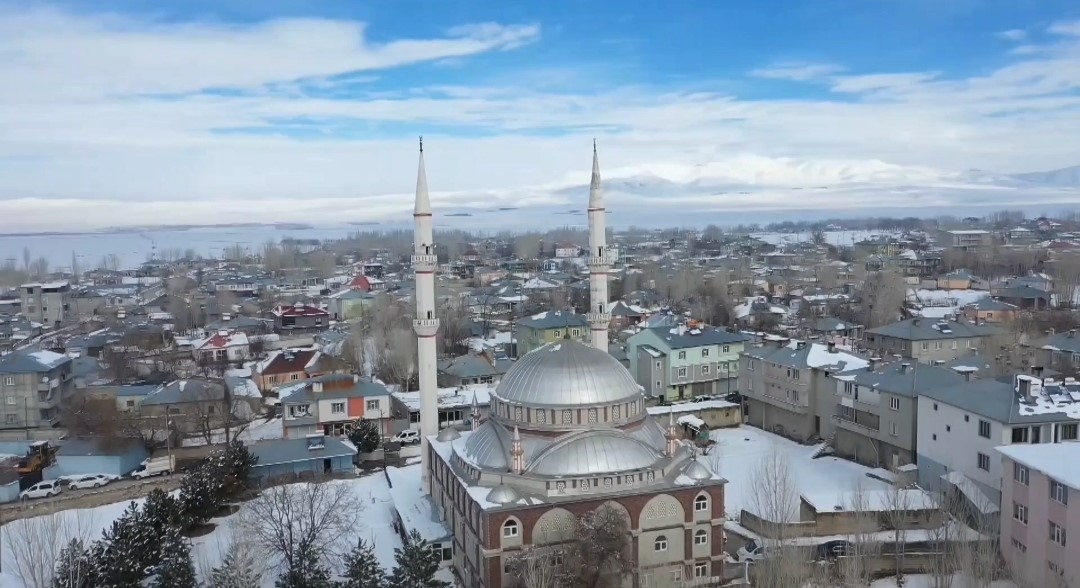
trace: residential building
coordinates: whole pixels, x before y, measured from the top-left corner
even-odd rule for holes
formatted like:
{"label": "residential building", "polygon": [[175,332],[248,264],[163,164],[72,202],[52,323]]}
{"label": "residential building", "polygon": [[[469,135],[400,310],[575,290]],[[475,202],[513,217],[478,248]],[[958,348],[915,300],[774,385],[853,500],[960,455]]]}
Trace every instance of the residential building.
{"label": "residential building", "polygon": [[1080,475],[1076,469],[1080,459],[1080,443],[1062,443],[1054,445],[1011,445],[997,448],[1002,456],[1003,483],[1000,516],[1000,547],[1008,568],[1028,585],[1045,587],[1064,588],[1080,585]]}
{"label": "residential building", "polygon": [[334,373],[343,374],[348,373],[348,367],[339,359],[314,349],[286,349],[270,353],[268,357],[254,365],[252,372],[252,378],[262,393],[272,392],[277,387],[293,383],[322,375]]}
{"label": "residential building", "polygon": [[937,245],[946,251],[977,252],[989,249],[993,243],[993,235],[990,231],[979,229],[951,229],[939,231],[937,238]]}
{"label": "residential building", "polygon": [[986,298],[967,304],[962,309],[962,315],[969,321],[976,323],[1006,323],[1015,320],[1020,315],[1020,307],[992,298]]}
{"label": "residential building", "polygon": [[280,400],[284,438],[300,438],[317,432],[329,436],[342,436],[347,434],[352,423],[361,418],[376,420],[385,437],[392,434],[390,423],[393,417],[390,406],[391,394],[385,385],[352,375],[344,374],[329,374],[304,381],[283,391]]}
{"label": "residential building", "polygon": [[372,274],[362,274],[354,278],[349,282],[348,287],[354,290],[365,293],[378,293],[386,290],[386,282],[380,278]]}
{"label": "residential building", "polygon": [[739,356],[749,338],[739,333],[693,323],[669,327],[645,328],[627,339],[627,357],[630,364],[630,371],[649,396],[666,403],[683,401],[696,397],[728,394],[739,390]]}
{"label": "residential building", "polygon": [[272,312],[276,332],[314,332],[324,330],[329,327],[330,316],[327,311],[315,306],[307,305],[301,302],[297,302],[290,306],[277,306]]}
{"label": "residential building", "polygon": [[[477,384],[479,385],[460,386],[448,388],[438,388],[437,393],[438,429],[453,428],[462,428],[470,425],[476,413],[483,419],[488,415],[491,395],[496,387],[492,384]],[[421,404],[419,391],[394,392],[393,397],[409,415],[408,429],[420,430],[420,422]]]}
{"label": "residential building", "polygon": [[1056,333],[1052,332],[1044,338],[1034,341],[1028,345],[1028,353],[1030,357],[1031,365],[1052,369],[1060,372],[1075,374],[1080,371],[1080,339],[1075,329],[1062,333]]}
{"label": "residential building", "polygon": [[0,396],[2,400],[0,430],[10,429],[50,428],[60,424],[62,406],[74,389],[74,380],[72,372],[72,361],[69,357],[46,350],[19,350],[0,357]]}
{"label": "residential building", "polygon": [[230,332],[226,330],[221,330],[207,338],[193,343],[193,357],[197,362],[205,364],[215,364],[238,363],[242,362],[250,356],[250,345],[247,335],[242,332]]}
{"label": "residential building", "polygon": [[1077,440],[1080,423],[1080,403],[1073,400],[1074,396],[1080,399],[1080,385],[1073,381],[1063,383],[1048,379],[1042,380],[1025,374],[1009,378],[973,380],[921,391],[918,400],[917,457],[919,485],[930,490],[941,488],[943,477],[957,471],[968,479],[994,505],[1000,504],[1003,474],[1001,460],[996,458],[996,447],[1015,444],[1046,444]]}
{"label": "residential building", "polygon": [[340,321],[348,321],[361,318],[364,308],[375,300],[375,295],[358,289],[348,288],[327,296],[328,310],[331,320]]}
{"label": "residential building", "polygon": [[214,288],[215,292],[228,292],[236,294],[238,296],[256,296],[262,289],[262,281],[255,277],[251,276],[227,276],[215,281]]}
{"label": "residential building", "polygon": [[251,473],[253,479],[263,482],[286,482],[298,480],[309,480],[323,476],[352,473],[355,468],[354,464],[357,453],[356,449],[337,439],[319,434],[313,434],[302,438],[260,440],[249,444],[250,451],[257,459]]}
{"label": "residential building", "polygon": [[548,343],[562,340],[566,338],[582,342],[589,342],[591,338],[591,331],[585,316],[567,311],[547,311],[517,320],[515,326],[518,357],[522,357],[529,352]]}
{"label": "residential building", "polygon": [[30,283],[23,284],[19,287],[22,314],[32,321],[48,326],[55,326],[69,319],[70,284],[66,281],[56,281],[58,282]]}
{"label": "residential building", "polygon": [[611,316],[611,328],[615,330],[622,329],[639,324],[647,315],[647,311],[639,306],[629,304],[620,300],[609,304],[608,312]]}
{"label": "residential building", "polygon": [[512,364],[512,360],[505,358],[498,360],[491,351],[472,352],[453,358],[438,361],[438,386],[443,387],[450,387],[497,383]]}
{"label": "residential building", "polygon": [[901,466],[914,463],[917,452],[917,407],[919,390],[958,384],[965,381],[965,376],[953,370],[907,360],[882,364],[872,361],[865,369],[853,370],[834,376],[836,402],[832,419],[836,426],[833,447],[836,454],[872,467],[886,468],[894,471]]}
{"label": "residential building", "polygon": [[856,355],[839,350],[835,345],[826,345],[801,341],[792,341],[784,346],[768,345],[746,349],[741,355],[741,392],[746,401],[744,418],[752,425],[802,442],[831,436],[835,425],[832,418],[837,402],[833,375],[866,368],[870,361]]}
{"label": "residential building", "polygon": [[992,289],[992,296],[997,299],[1025,310],[1044,310],[1050,307],[1052,295],[1050,291],[1040,289],[1027,284],[1019,284],[1014,286]]}
{"label": "residential building", "polygon": [[34,323],[24,316],[9,314],[0,314],[0,351],[5,351],[14,348],[26,340],[41,334],[42,331],[40,323]]}
{"label": "residential building", "polygon": [[971,322],[951,316],[941,319],[913,318],[866,330],[864,344],[868,351],[883,357],[898,355],[923,362],[946,361],[987,351],[990,338],[1005,333],[1000,327],[990,324]]}
{"label": "residential building", "polygon": [[224,384],[219,381],[201,378],[179,379],[159,386],[138,403],[139,415],[153,419],[167,420],[170,428],[187,435],[209,436],[210,431],[223,427],[227,422],[246,422],[263,410],[263,399],[256,389],[247,395],[227,394]]}

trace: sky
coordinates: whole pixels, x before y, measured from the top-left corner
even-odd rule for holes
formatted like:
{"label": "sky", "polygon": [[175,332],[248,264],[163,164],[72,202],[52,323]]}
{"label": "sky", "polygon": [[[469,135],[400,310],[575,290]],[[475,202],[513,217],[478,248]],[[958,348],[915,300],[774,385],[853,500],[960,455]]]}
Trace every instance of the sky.
{"label": "sky", "polygon": [[[1072,0],[743,0],[677,2],[558,0],[531,2],[404,0],[94,0],[0,0],[0,232],[85,229],[134,224],[219,223],[243,221],[358,222],[408,218],[416,176],[417,137],[422,135],[435,212],[478,210],[495,206],[543,209],[584,205],[594,137],[609,190],[609,206],[646,215],[650,207],[702,212],[721,225],[724,212],[819,207],[836,210],[893,204],[905,190],[918,190],[927,206],[984,202],[968,170],[1002,175],[1080,165],[1080,4]],[[834,186],[833,192],[793,196],[783,188]],[[994,193],[1003,202],[1024,196]],[[715,186],[743,186],[729,194]]]}

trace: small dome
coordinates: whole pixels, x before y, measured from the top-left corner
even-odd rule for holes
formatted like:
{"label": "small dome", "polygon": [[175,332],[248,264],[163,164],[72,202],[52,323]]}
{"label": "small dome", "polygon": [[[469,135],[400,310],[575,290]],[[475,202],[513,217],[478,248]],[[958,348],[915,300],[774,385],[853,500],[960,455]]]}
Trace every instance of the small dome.
{"label": "small dome", "polygon": [[616,432],[593,432],[589,431],[558,442],[537,456],[527,469],[527,473],[552,476],[578,476],[611,473],[643,469],[653,466],[661,457],[657,451],[640,441]]}
{"label": "small dome", "polygon": [[686,467],[682,473],[691,479],[699,481],[703,481],[711,479],[713,475],[709,468],[694,458]]}
{"label": "small dome", "polygon": [[514,503],[520,499],[518,493],[511,487],[504,484],[500,484],[492,489],[487,495],[486,500],[493,503],[502,505]]}
{"label": "small dome", "polygon": [[497,397],[506,401],[529,406],[562,407],[610,404],[634,400],[643,395],[642,388],[624,366],[607,352],[573,340],[561,340],[538,348],[516,361],[503,377],[495,392]]}
{"label": "small dome", "polygon": [[439,432],[436,438],[438,441],[445,442],[451,441],[459,438],[460,436],[459,432],[455,429],[451,427],[447,427]]}
{"label": "small dome", "polygon": [[490,421],[481,425],[479,429],[467,437],[463,449],[460,453],[465,460],[478,467],[487,469],[502,470],[508,469],[507,451],[509,447],[509,440],[504,441],[498,427]]}

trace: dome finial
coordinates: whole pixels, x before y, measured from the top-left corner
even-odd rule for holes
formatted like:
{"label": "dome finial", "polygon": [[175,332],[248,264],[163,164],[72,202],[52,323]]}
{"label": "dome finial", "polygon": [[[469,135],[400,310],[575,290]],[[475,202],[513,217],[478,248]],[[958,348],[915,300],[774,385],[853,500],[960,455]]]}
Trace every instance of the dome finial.
{"label": "dome finial", "polygon": [[423,150],[423,137],[421,136],[419,136],[419,150],[422,154]]}

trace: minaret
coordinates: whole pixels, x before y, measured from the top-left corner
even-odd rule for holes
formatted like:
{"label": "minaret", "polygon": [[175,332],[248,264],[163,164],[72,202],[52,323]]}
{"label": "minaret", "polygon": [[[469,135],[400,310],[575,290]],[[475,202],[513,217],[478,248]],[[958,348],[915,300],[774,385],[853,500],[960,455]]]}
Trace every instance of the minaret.
{"label": "minaret", "polygon": [[425,169],[421,136],[414,214],[414,251],[411,261],[415,277],[415,290],[416,312],[413,326],[418,338],[418,373],[421,404],[420,411],[421,454],[422,460],[422,486],[425,493],[430,493],[430,462],[428,437],[438,434],[436,336],[440,323],[435,314],[434,273],[438,264],[433,241],[433,222]]}
{"label": "minaret", "polygon": [[588,210],[589,244],[588,266],[590,271],[590,298],[587,319],[590,326],[593,346],[606,352],[608,348],[608,330],[611,318],[608,309],[608,273],[611,268],[611,261],[608,254],[606,240],[606,223],[596,144],[594,139],[593,146],[593,157]]}
{"label": "minaret", "polygon": [[471,418],[471,430],[474,431],[478,430],[480,425],[480,420],[481,414],[476,393],[474,392],[472,401]]}
{"label": "minaret", "polygon": [[666,455],[671,458],[675,457],[679,444],[677,430],[673,416],[673,409],[669,408],[669,421],[667,430],[665,434],[666,444]]}
{"label": "minaret", "polygon": [[524,470],[524,452],[518,428],[515,426],[513,433],[512,441],[510,450],[510,454],[512,459],[511,467],[511,471],[516,474],[521,474]]}

